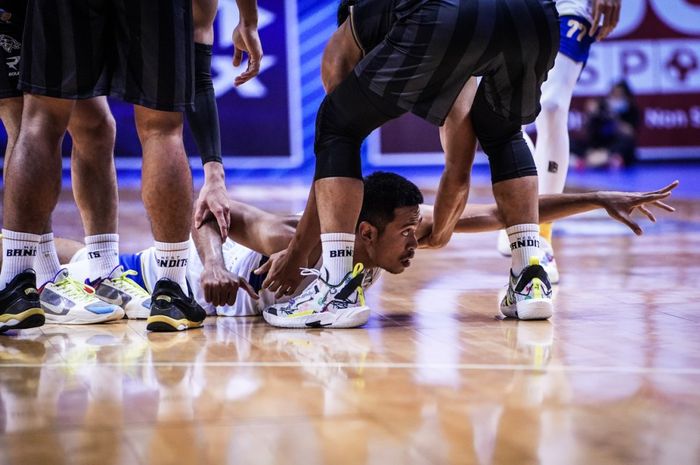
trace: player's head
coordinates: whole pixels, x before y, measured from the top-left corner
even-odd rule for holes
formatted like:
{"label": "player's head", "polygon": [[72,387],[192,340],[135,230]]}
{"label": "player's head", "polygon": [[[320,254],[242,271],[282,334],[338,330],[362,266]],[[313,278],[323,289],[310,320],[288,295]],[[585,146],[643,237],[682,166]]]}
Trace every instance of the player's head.
{"label": "player's head", "polygon": [[364,178],[364,198],[357,228],[357,236],[375,265],[392,273],[399,273],[409,266],[417,245],[416,230],[421,220],[419,205],[423,202],[422,192],[413,183],[399,175],[387,172],[376,172]]}
{"label": "player's head", "polygon": [[346,20],[349,16],[350,12],[350,6],[354,4],[355,0],[341,0],[338,7],[337,14],[337,26],[340,27]]}

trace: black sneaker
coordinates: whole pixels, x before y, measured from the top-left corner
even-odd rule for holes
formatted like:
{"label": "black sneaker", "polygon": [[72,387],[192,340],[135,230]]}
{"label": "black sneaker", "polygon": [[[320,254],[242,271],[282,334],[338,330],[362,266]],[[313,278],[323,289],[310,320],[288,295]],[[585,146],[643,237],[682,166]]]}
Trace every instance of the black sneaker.
{"label": "black sneaker", "polygon": [[201,327],[206,316],[206,312],[196,301],[188,284],[189,296],[185,296],[179,284],[171,280],[164,278],[156,282],[152,295],[150,315],[147,320],[147,330],[158,332],[182,331],[188,329]]}
{"label": "black sneaker", "polygon": [[16,276],[0,293],[0,333],[4,332],[11,329],[22,329],[38,327],[43,325],[45,321],[44,311],[42,310],[39,299],[39,294],[36,288],[36,278],[33,270],[26,270]]}

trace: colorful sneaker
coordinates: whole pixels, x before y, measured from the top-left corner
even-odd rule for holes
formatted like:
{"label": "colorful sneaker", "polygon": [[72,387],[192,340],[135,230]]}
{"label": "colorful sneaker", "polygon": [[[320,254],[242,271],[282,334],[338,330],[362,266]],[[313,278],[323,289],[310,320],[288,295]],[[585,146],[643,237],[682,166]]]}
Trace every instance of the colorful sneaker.
{"label": "colorful sneaker", "polygon": [[163,277],[156,284],[153,291],[150,315],[147,320],[147,330],[157,332],[172,332],[201,327],[206,317],[206,312],[196,301],[188,284],[189,295],[185,296],[180,285],[173,281]]}
{"label": "colorful sneaker", "polygon": [[36,278],[33,270],[27,270],[14,277],[0,293],[0,333],[4,332],[11,329],[24,329],[42,326],[45,321],[44,311],[42,310],[39,299],[39,294],[36,288]]}
{"label": "colorful sneaker", "polygon": [[497,245],[497,249],[500,254],[506,257],[510,257],[512,254],[510,246],[510,241],[508,235],[505,230],[500,230],[498,236]]}
{"label": "colorful sneaker", "polygon": [[92,284],[95,289],[95,295],[102,301],[122,307],[126,313],[126,317],[130,319],[147,319],[150,314],[151,300],[151,296],[146,290],[129,277],[138,275],[137,271],[131,270],[123,271],[123,266],[116,266],[106,278],[99,279]]}
{"label": "colorful sneaker", "polygon": [[364,277],[362,264],[357,264],[353,270],[347,274],[340,284],[334,286],[330,284],[320,276],[320,271],[315,269],[302,269],[302,275],[310,275],[314,274],[319,277],[313,282],[298,296],[285,303],[270,306],[263,313],[264,320],[273,326],[291,328],[319,327],[342,328],[351,328],[361,326],[368,321],[370,310],[365,304],[363,292],[361,285]]}
{"label": "colorful sneaker", "polygon": [[506,294],[500,304],[500,310],[506,317],[517,318],[523,320],[548,319],[553,315],[552,294],[551,286],[546,272],[539,262],[539,258],[531,257],[529,266],[525,267],[517,278],[511,274],[509,285]]}
{"label": "colorful sneaker", "polygon": [[544,237],[540,237],[542,253],[542,257],[540,259],[540,263],[546,272],[552,285],[559,283],[560,277],[552,246],[549,243]]}
{"label": "colorful sneaker", "polygon": [[44,284],[40,290],[40,302],[46,316],[46,323],[65,324],[90,324],[101,323],[121,319],[124,315],[124,311],[121,307],[101,301],[96,297],[94,288],[78,281],[70,276],[67,269],[61,269],[52,280]]}

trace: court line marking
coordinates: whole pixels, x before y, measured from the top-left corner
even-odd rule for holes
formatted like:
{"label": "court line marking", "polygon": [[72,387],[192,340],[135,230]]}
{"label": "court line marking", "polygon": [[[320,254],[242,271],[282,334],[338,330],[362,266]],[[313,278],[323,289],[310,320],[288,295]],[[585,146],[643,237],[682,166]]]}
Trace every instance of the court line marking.
{"label": "court line marking", "polygon": [[60,368],[74,367],[77,365],[115,367],[149,366],[156,367],[196,367],[249,368],[351,368],[374,369],[423,369],[473,371],[518,371],[551,372],[610,373],[633,374],[700,375],[700,368],[680,368],[615,366],[579,366],[555,365],[541,366],[510,364],[456,364],[397,362],[365,362],[359,363],[337,362],[285,362],[261,361],[239,362],[234,361],[226,362],[206,362],[202,363],[174,361],[167,362],[100,363],[74,363],[64,362],[35,364],[27,363],[5,364],[0,363],[0,368],[35,368],[39,367]]}

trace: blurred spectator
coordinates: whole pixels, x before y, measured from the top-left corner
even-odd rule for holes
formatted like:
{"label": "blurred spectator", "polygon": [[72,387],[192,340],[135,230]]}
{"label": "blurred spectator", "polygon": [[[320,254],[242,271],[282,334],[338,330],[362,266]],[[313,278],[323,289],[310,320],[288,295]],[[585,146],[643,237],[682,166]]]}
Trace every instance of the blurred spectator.
{"label": "blurred spectator", "polygon": [[589,99],[585,104],[584,111],[586,139],[583,143],[580,152],[584,155],[580,162],[585,166],[599,167],[604,166],[618,167],[634,165],[636,158],[636,139],[639,123],[639,111],[629,86],[625,81],[621,81],[614,85],[607,97],[596,99]]}

